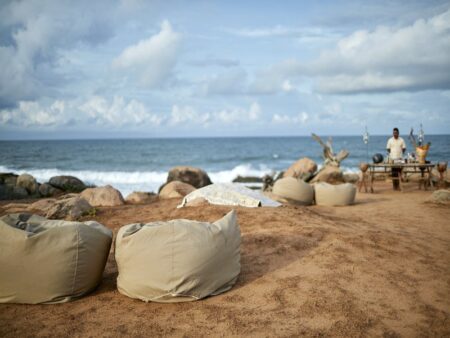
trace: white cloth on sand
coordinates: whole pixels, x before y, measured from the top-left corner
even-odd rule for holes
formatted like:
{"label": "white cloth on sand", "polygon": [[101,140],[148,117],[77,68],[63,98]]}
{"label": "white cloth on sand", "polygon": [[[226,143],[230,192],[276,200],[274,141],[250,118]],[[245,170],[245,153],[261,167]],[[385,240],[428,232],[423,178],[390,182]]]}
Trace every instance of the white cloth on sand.
{"label": "white cloth on sand", "polygon": [[185,206],[189,202],[201,197],[206,200],[211,204],[224,205],[229,205],[249,207],[257,207],[262,206],[277,207],[281,205],[281,203],[274,201],[263,195],[260,190],[253,190],[239,184],[227,183],[220,183],[216,184],[212,184],[196,190],[185,196],[178,208]]}

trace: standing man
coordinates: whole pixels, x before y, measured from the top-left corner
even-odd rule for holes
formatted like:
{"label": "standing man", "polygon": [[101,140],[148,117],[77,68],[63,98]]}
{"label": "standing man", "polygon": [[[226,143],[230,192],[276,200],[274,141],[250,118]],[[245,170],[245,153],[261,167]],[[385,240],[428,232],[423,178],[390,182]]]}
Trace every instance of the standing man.
{"label": "standing man", "polygon": [[[394,127],[393,132],[393,136],[388,140],[386,148],[389,155],[389,159],[392,161],[402,159],[403,155],[406,150],[406,145],[403,138],[399,137],[399,129]],[[401,171],[401,167],[392,167],[393,186],[394,190],[399,190],[399,184]]]}

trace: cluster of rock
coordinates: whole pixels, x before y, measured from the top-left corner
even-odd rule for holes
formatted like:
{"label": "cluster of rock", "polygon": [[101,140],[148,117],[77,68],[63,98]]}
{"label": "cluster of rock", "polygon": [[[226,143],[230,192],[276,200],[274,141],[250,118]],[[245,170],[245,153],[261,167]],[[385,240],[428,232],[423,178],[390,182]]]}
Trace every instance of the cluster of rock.
{"label": "cluster of rock", "polygon": [[199,168],[190,167],[186,166],[179,166],[173,168],[169,170],[167,181],[159,189],[159,198],[164,199],[176,198],[180,198],[185,196],[195,190],[202,187],[212,184],[212,182],[206,172]]}
{"label": "cluster of rock", "polygon": [[11,173],[0,173],[0,200],[9,200],[29,198],[52,197],[58,196],[67,193],[77,193],[86,189],[86,185],[82,181],[75,177],[71,176],[53,176],[48,182],[41,184],[31,175],[25,173],[25,174],[18,175]]}

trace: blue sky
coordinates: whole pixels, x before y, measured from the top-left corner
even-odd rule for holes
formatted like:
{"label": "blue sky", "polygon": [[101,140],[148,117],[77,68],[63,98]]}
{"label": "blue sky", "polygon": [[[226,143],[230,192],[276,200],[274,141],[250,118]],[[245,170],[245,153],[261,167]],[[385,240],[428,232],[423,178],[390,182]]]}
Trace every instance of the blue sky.
{"label": "blue sky", "polygon": [[41,1],[25,1],[2,1],[0,9],[0,139],[141,137],[307,135],[312,132],[335,135],[363,134],[366,124],[371,134],[389,134],[394,125],[405,133],[422,123],[426,133],[448,133],[450,122],[450,6],[448,1],[245,1]]}

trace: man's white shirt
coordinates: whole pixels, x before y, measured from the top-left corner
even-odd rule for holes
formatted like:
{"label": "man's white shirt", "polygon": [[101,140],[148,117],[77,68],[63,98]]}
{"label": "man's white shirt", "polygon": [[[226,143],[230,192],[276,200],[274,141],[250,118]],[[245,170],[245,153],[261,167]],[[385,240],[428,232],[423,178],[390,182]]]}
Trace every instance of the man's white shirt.
{"label": "man's white shirt", "polygon": [[396,140],[393,136],[388,140],[386,148],[390,150],[390,154],[389,157],[393,160],[397,159],[401,159],[403,154],[403,149],[406,149],[406,145],[403,139],[404,138],[398,137]]}

